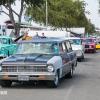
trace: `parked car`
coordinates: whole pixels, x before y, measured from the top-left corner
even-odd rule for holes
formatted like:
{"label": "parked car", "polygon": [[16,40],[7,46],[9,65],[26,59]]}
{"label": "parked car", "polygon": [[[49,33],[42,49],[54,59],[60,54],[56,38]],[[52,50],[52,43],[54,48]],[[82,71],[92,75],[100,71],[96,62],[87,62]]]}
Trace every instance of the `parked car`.
{"label": "parked car", "polygon": [[62,39],[37,39],[35,40],[27,40],[29,41],[24,40],[20,42],[19,43],[17,46],[13,56],[11,56],[0,61],[0,85],[3,87],[10,87],[13,81],[14,82],[19,82],[43,80],[46,81],[48,86],[51,87],[57,87],[59,84],[60,79],[65,76],[72,78],[73,76],[73,71],[77,65],[77,60],[76,53],[72,50],[70,42],[68,40],[66,41]]}
{"label": "parked car", "polygon": [[70,41],[72,48],[76,53],[77,57],[77,59],[80,63],[82,60],[83,58],[84,60],[84,55],[85,49],[83,43],[82,45],[82,40],[80,38],[76,37],[69,37],[65,38],[65,39]]}
{"label": "parked car", "polygon": [[96,42],[96,49],[100,49],[100,42],[98,42],[100,41]]}
{"label": "parked car", "polygon": [[14,48],[15,50],[17,43],[16,45],[14,41],[11,37],[5,36],[0,36],[0,58],[3,58],[13,55],[14,52]]}
{"label": "parked car", "polygon": [[96,51],[96,45],[94,39],[90,38],[82,38],[82,43],[85,47],[85,52],[91,52],[95,53]]}

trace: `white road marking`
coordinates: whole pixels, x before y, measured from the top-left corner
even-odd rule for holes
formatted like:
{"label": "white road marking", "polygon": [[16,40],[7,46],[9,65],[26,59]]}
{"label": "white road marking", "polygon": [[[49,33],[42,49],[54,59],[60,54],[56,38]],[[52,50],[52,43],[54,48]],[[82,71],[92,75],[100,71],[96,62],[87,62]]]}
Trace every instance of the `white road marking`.
{"label": "white road marking", "polygon": [[[72,85],[66,94],[63,100],[70,100],[68,99],[74,87],[74,85]],[[81,68],[79,72],[79,74],[82,72],[83,68]],[[76,79],[76,81],[77,81],[77,80]]]}
{"label": "white road marking", "polygon": [[74,85],[72,85],[66,94],[63,100],[68,100],[70,93],[71,95],[72,90],[74,87]]}

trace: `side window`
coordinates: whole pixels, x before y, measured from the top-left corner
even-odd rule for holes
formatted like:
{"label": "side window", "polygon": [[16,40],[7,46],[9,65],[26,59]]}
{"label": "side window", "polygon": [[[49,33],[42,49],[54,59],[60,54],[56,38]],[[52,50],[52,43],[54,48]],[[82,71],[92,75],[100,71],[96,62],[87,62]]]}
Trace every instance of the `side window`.
{"label": "side window", "polygon": [[9,38],[8,40],[8,44],[11,44],[11,42]]}
{"label": "side window", "polygon": [[71,52],[72,50],[72,49],[71,45],[69,41],[67,41],[66,44],[68,52]]}
{"label": "side window", "polygon": [[67,50],[65,44],[66,43],[59,43],[59,54],[63,54],[67,52]]}
{"label": "side window", "polygon": [[10,40],[10,44],[14,44],[14,42],[11,38]]}
{"label": "side window", "polygon": [[64,43],[66,42],[62,43],[63,48],[63,52],[66,53],[67,51],[66,43]]}
{"label": "side window", "polygon": [[59,54],[63,54],[64,52],[63,53],[63,48],[62,43],[59,43]]}
{"label": "side window", "polygon": [[5,38],[3,38],[2,41],[3,44],[8,44],[8,40]]}

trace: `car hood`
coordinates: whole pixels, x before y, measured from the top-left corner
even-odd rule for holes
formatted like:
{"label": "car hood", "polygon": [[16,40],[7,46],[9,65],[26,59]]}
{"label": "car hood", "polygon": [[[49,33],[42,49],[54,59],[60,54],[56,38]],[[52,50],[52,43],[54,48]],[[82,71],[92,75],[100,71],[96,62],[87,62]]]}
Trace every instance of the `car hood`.
{"label": "car hood", "polygon": [[43,54],[39,54],[35,55],[14,55],[6,59],[2,62],[2,64],[6,64],[6,65],[10,64],[14,65],[15,64],[46,64],[48,60],[52,58],[52,56],[42,55]]}
{"label": "car hood", "polygon": [[82,50],[82,45],[72,45],[72,49],[75,50]]}
{"label": "car hood", "polygon": [[93,42],[84,42],[81,44],[88,45],[95,45],[95,43]]}
{"label": "car hood", "polygon": [[7,44],[0,44],[0,48],[3,47],[10,46]]}

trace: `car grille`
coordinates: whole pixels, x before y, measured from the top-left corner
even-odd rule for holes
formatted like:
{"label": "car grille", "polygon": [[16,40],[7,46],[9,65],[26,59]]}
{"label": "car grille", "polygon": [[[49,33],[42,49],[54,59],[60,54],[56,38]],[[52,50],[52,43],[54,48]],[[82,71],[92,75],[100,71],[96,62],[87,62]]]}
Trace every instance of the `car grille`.
{"label": "car grille", "polygon": [[2,68],[2,72],[47,72],[47,67],[45,66],[3,66]]}
{"label": "car grille", "polygon": [[89,48],[89,45],[85,45],[85,48]]}

